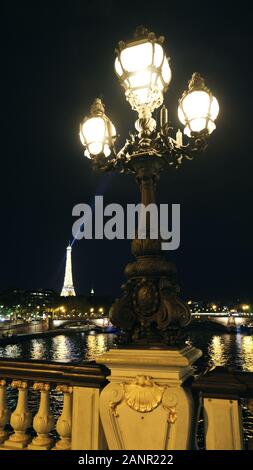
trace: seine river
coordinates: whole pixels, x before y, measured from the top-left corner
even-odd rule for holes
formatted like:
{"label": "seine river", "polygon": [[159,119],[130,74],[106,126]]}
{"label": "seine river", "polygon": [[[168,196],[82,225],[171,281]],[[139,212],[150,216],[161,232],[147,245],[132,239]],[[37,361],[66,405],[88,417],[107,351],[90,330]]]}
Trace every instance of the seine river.
{"label": "seine river", "polygon": [[[61,334],[57,336],[23,340],[19,343],[0,346],[0,358],[6,358],[30,360],[42,360],[56,362],[76,363],[85,360],[92,360],[111,347],[112,347],[115,341],[115,335],[109,334],[88,334],[76,331],[76,332]],[[199,364],[203,365],[230,366],[237,367],[244,371],[253,372],[253,335],[238,332],[236,333],[220,333],[209,331],[200,330],[196,331],[189,331],[189,341],[204,352]]]}

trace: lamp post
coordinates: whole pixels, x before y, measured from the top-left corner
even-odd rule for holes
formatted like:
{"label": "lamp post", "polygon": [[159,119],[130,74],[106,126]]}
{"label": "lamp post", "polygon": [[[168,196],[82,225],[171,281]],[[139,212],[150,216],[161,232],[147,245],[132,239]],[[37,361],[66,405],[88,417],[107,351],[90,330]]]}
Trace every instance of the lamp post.
{"label": "lamp post", "polygon": [[[144,27],[138,27],[132,40],[119,43],[115,65],[115,71],[124,90],[126,99],[138,116],[135,126],[137,132],[132,133],[121,150],[117,152],[115,148],[116,132],[114,125],[106,115],[103,103],[97,97],[91,107],[90,116],[85,118],[80,126],[80,139],[85,148],[85,156],[91,159],[94,169],[101,171],[114,171],[133,174],[140,188],[142,204],[146,207],[155,201],[155,191],[161,171],[171,166],[177,168],[186,159],[191,159],[206,148],[208,137],[215,128],[215,120],[219,111],[218,101],[206,86],[202,77],[197,73],[193,74],[187,89],[179,100],[178,113],[179,119],[184,126],[184,137],[180,130],[174,131],[169,122],[167,109],[163,104],[164,95],[169,85],[171,78],[170,62],[165,53],[163,36],[158,38]],[[129,344],[152,347],[178,347],[184,343],[184,334],[182,328],[190,322],[190,312],[188,306],[178,298],[179,288],[176,277],[176,270],[173,264],[167,261],[161,248],[161,240],[152,238],[151,233],[152,229],[145,212],[144,216],[147,228],[146,238],[136,238],[132,240],[132,252],[136,260],[125,267],[127,280],[123,287],[123,296],[112,305],[110,312],[111,322],[123,331],[122,341]],[[153,111],[161,106],[159,123],[152,116]]]}

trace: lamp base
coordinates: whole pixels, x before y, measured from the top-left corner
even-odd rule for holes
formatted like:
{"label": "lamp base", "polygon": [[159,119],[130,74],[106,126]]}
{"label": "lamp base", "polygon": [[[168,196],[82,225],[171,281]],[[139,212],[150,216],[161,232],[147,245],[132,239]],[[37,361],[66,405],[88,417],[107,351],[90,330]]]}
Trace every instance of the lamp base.
{"label": "lamp base", "polygon": [[110,318],[112,323],[123,332],[119,337],[118,344],[122,345],[131,344],[137,347],[139,346],[167,348],[179,348],[184,346],[186,340],[186,336],[182,327],[186,326],[190,321],[191,316],[188,306],[178,298],[179,287],[176,280],[176,270],[173,264],[167,261],[160,250],[160,242],[156,240],[144,239],[146,240],[134,240],[132,246],[132,251],[136,255],[137,260],[132,263],[128,264],[125,270],[128,280],[122,287],[123,291],[123,296],[115,301],[110,310]]}

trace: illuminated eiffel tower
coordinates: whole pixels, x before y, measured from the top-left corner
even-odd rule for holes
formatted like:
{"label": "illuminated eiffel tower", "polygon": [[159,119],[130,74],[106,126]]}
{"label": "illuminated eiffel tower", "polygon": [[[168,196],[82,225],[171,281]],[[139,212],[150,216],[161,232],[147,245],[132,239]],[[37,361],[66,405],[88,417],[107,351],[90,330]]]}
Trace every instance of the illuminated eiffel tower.
{"label": "illuminated eiffel tower", "polygon": [[67,248],[66,262],[65,273],[64,282],[63,287],[61,292],[61,296],[67,297],[68,296],[75,296],[75,290],[73,285],[72,270],[72,264],[71,255],[72,249],[70,245]]}

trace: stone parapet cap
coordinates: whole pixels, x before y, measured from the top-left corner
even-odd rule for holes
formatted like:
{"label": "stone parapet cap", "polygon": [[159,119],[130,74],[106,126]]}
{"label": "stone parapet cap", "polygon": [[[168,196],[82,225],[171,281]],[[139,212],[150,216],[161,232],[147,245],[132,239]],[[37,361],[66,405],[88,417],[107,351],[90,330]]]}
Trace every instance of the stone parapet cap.
{"label": "stone parapet cap", "polygon": [[156,369],[156,368],[160,370],[164,368],[169,369],[187,368],[193,364],[203,353],[198,349],[190,346],[186,346],[180,350],[168,349],[111,349],[104,354],[96,358],[96,362],[105,365],[110,368],[121,366],[125,367],[128,366],[142,367]]}
{"label": "stone parapet cap", "polygon": [[107,382],[107,376],[110,372],[105,366],[96,364],[95,361],[85,361],[79,364],[74,364],[42,362],[38,361],[0,360],[0,378],[6,380],[11,379],[15,382],[25,383],[40,382],[44,383],[63,384],[69,386],[75,386],[97,388],[102,388]]}

